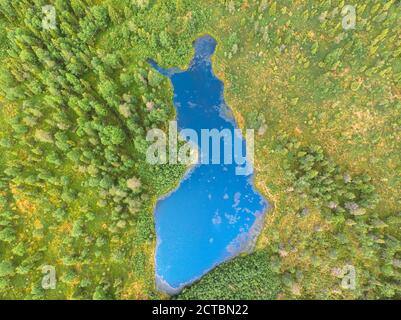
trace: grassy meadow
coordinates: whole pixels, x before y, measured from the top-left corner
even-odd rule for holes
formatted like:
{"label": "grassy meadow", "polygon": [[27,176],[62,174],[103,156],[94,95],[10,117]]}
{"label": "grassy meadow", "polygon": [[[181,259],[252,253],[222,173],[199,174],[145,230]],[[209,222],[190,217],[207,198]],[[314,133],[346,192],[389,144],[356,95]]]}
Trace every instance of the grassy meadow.
{"label": "grassy meadow", "polygon": [[[240,127],[255,129],[255,179],[257,188],[272,204],[254,253],[238,257],[216,268],[175,298],[182,299],[392,299],[401,298],[401,174],[401,9],[399,1],[344,1],[186,0],[164,1],[149,0],[113,1],[72,0],[68,1],[14,1],[0,0],[0,299],[145,299],[170,298],[155,290],[154,267],[155,236],[153,214],[155,201],[179,182],[186,168],[178,165],[149,166],[145,161],[146,131],[152,128],[167,128],[168,121],[175,118],[171,84],[153,71],[146,61],[151,57],[164,67],[187,66],[193,54],[192,42],[203,33],[211,34],[219,42],[213,58],[213,70],[224,83],[226,104],[231,108]],[[57,276],[56,290],[44,290],[42,284],[44,265],[54,266]],[[43,6],[51,3],[55,8],[56,28],[42,29]],[[349,290],[341,285],[345,266],[353,266],[356,277],[355,287]],[[343,10],[348,4],[355,7],[355,25],[349,29],[348,12]]]}

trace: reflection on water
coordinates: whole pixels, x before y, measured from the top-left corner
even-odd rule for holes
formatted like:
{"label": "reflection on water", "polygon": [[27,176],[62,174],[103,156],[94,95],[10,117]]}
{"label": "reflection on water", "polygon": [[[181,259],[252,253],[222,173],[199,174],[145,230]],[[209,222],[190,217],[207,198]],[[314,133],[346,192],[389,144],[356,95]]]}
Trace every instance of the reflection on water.
{"label": "reflection on water", "polygon": [[[203,275],[215,266],[231,258],[239,253],[251,250],[262,225],[267,202],[253,187],[253,175],[236,175],[236,163],[231,164],[199,164],[191,169],[176,190],[159,200],[156,206],[155,215],[157,239],[156,258],[156,281],[159,290],[173,295]],[[195,130],[200,138],[202,129],[228,129],[234,131],[237,126],[224,102],[223,93],[223,84],[213,73],[210,59],[215,49],[216,41],[209,36],[203,36],[194,43],[195,55],[188,70],[170,69],[163,69],[151,60],[152,66],[162,74],[170,78],[174,88],[174,102],[177,112],[178,129],[189,128]],[[242,143],[246,148],[246,143],[244,139]],[[223,153],[223,146],[219,152]]]}

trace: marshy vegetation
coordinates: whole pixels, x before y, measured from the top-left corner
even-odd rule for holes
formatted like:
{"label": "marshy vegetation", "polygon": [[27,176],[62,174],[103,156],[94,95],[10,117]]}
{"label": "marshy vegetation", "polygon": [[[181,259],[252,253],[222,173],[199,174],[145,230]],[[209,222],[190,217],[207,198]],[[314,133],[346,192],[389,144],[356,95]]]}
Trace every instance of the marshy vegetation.
{"label": "marshy vegetation", "polygon": [[[225,98],[242,128],[257,128],[255,155],[256,186],[273,205],[254,254],[237,258],[217,268],[182,293],[181,298],[400,298],[401,264],[400,228],[401,152],[401,99],[400,28],[401,10],[399,1],[298,1],[236,0],[207,1],[183,0],[169,1],[133,0],[124,2],[81,0],[62,1],[22,0],[0,0],[0,298],[149,299],[163,297],[155,290],[153,269],[155,242],[153,207],[156,199],[176,185],[185,170],[182,166],[151,166],[145,163],[146,131],[154,127],[165,128],[174,115],[171,85],[146,64],[151,57],[164,67],[186,65],[192,56],[192,41],[202,34],[209,33],[218,41],[213,67],[225,85]],[[57,275],[57,289],[45,290],[41,287],[43,265],[54,265]],[[341,288],[342,269],[346,265],[354,265],[356,273],[356,287],[352,290]],[[347,4],[356,6],[355,28],[344,29],[342,10]],[[55,27],[43,28],[43,8],[51,3],[56,14]]]}

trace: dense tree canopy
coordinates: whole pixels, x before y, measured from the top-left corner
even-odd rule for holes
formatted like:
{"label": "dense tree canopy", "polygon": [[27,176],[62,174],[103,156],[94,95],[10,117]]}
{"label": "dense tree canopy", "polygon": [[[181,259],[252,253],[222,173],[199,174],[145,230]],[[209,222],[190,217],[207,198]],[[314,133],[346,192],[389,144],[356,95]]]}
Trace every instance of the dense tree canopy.
{"label": "dense tree canopy", "polygon": [[[176,186],[187,169],[180,165],[150,165],[145,162],[146,132],[152,128],[167,128],[167,122],[175,117],[171,84],[146,63],[150,57],[164,67],[187,66],[193,53],[192,42],[203,33],[211,33],[218,43],[212,66],[224,82],[226,99],[240,126],[256,129],[256,185],[272,205],[254,254],[237,258],[217,268],[182,293],[181,298],[400,298],[400,242],[400,131],[401,117],[400,86],[401,76],[399,39],[400,1],[358,1],[354,28],[343,28],[345,1],[195,0],[158,1],[138,0],[123,1],[61,0],[0,0],[0,298],[148,299],[165,297],[154,288],[154,251],[156,244],[153,211],[156,200]],[[341,268],[349,263],[357,267],[358,287],[352,291],[341,289]],[[55,266],[58,287],[47,291],[41,286],[43,265]]]}

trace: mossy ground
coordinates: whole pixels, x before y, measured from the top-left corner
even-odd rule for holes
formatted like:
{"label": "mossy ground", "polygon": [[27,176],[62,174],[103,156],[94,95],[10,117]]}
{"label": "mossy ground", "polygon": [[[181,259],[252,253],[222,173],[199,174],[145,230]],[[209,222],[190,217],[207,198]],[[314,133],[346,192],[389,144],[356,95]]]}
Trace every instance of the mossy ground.
{"label": "mossy ground", "polygon": [[[124,65],[109,74],[119,84],[118,76],[128,70],[134,73],[148,71],[146,59],[153,58],[163,67],[187,66],[193,54],[192,41],[202,34],[209,33],[219,42],[213,60],[213,68],[225,86],[225,100],[233,112],[241,128],[264,128],[256,136],[255,162],[256,186],[272,204],[254,254],[237,258],[215,269],[183,293],[178,298],[254,298],[258,299],[291,298],[370,298],[399,297],[400,272],[389,268],[390,263],[375,251],[378,245],[385,247],[388,237],[400,241],[399,217],[401,181],[400,132],[401,123],[400,84],[400,7],[397,1],[358,1],[356,28],[346,31],[341,27],[343,1],[207,1],[149,2],[146,9],[137,8],[134,15],[129,5],[114,1],[96,1],[97,5],[105,6],[114,21],[97,35],[93,45],[94,52],[117,53]],[[28,193],[26,177],[37,173],[35,165],[27,164],[22,175],[14,179],[0,192],[9,199],[9,207],[18,217],[18,242],[27,244],[27,259],[15,255],[8,244],[0,242],[2,260],[18,264],[28,260],[32,267],[28,273],[18,273],[2,284],[0,296],[4,298],[75,298],[148,299],[166,297],[155,291],[154,276],[155,237],[153,219],[153,206],[158,197],[175,187],[183,172],[183,168],[166,166],[154,170],[143,163],[125,175],[140,177],[148,196],[143,200],[141,209],[117,238],[111,236],[107,228],[113,223],[112,207],[98,208],[99,192],[82,186],[86,179],[71,163],[63,158],[60,166],[43,166],[57,177],[66,176],[71,182],[70,187],[80,196],[66,202],[60,196],[60,191],[44,185],[39,194]],[[299,197],[291,193],[292,184],[284,165],[289,156],[276,151],[278,138],[284,132],[304,146],[319,145],[330,159],[351,175],[369,174],[381,201],[366,214],[387,222],[379,238],[359,230],[359,226],[338,226],[325,217],[309,196]],[[13,137],[14,133],[10,120],[22,113],[22,101],[15,101],[0,95],[0,138]],[[133,89],[130,93],[139,99],[145,94],[156,96],[167,105],[170,119],[174,117],[171,85],[165,79],[157,88]],[[17,160],[22,163],[33,157],[30,150],[16,144],[0,153],[0,168],[4,171]],[[93,213],[85,231],[87,237],[99,240],[99,246],[88,247],[84,240],[69,242],[76,222],[89,212]],[[40,290],[41,268],[45,264],[55,265],[59,279],[57,290],[47,291]],[[347,264],[355,265],[357,275],[357,290],[343,290],[336,270]],[[5,35],[19,24],[0,18],[0,59],[4,62],[1,67],[10,67]],[[67,216],[58,221],[46,209],[49,204],[66,209]],[[121,152],[138,154],[135,144],[130,141],[120,148]],[[85,79],[92,84],[100,80],[93,70],[85,73]],[[87,251],[87,258],[76,261],[68,259]],[[51,152],[54,147],[40,146],[43,155]],[[113,116],[109,122],[117,126],[121,119]],[[389,277],[397,282],[388,290]],[[394,251],[393,257],[399,259],[399,249]],[[41,129],[52,126],[43,121]],[[298,214],[307,207],[308,215]],[[69,117],[75,113],[68,109]],[[73,132],[72,139],[79,139]]]}

